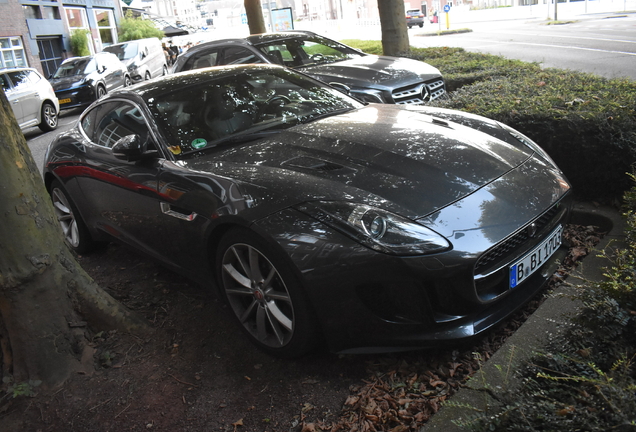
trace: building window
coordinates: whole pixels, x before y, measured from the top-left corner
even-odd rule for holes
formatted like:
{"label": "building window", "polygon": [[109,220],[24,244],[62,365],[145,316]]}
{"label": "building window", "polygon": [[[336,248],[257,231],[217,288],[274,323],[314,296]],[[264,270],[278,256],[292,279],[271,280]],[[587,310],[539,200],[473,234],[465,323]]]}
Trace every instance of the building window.
{"label": "building window", "polygon": [[42,9],[42,15],[43,19],[48,19],[57,20],[61,19],[58,7],[44,6],[40,9]]}
{"label": "building window", "polygon": [[19,67],[26,67],[27,65],[24,49],[21,38],[19,37],[0,37],[0,67],[4,68]]}
{"label": "building window", "polygon": [[98,9],[94,9],[95,17],[99,31],[100,39],[103,48],[104,47],[116,43],[116,28],[112,10]]}
{"label": "building window", "polygon": [[72,8],[66,8],[65,10],[68,21],[68,23],[70,30],[83,29],[88,29],[86,13],[84,9]]}
{"label": "building window", "polygon": [[24,14],[24,15],[26,19],[41,19],[42,17],[40,13],[40,8],[37,6],[24,5],[22,6]]}

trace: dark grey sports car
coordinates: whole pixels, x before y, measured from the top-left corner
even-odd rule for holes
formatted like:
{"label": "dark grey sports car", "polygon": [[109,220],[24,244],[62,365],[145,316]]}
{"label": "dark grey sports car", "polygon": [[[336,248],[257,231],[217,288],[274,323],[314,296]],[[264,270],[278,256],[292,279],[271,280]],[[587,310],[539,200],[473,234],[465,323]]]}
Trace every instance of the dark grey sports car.
{"label": "dark grey sports car", "polygon": [[530,299],[552,274],[569,211],[570,186],[563,175],[541,148],[517,131],[492,120],[455,111],[434,108],[361,103],[320,82],[279,66],[255,65],[206,69],[156,79],[106,95],[83,112],[76,127],[51,142],[45,160],[44,176],[69,246],[83,254],[96,242],[117,239],[139,249],[185,275],[208,286],[216,286],[245,333],[262,349],[277,356],[296,356],[307,352],[324,340],[330,350],[341,352],[406,349],[474,336],[494,326]]}
{"label": "dark grey sports car", "polygon": [[381,56],[367,54],[338,42],[307,31],[291,31],[254,35],[241,39],[228,39],[212,41],[194,46],[179,56],[173,68],[173,73],[206,67],[232,64],[267,63],[283,65],[306,74],[330,84],[345,86],[353,96],[365,102],[399,104],[423,104],[444,96],[446,92],[444,80],[438,69],[424,62],[401,57]]}

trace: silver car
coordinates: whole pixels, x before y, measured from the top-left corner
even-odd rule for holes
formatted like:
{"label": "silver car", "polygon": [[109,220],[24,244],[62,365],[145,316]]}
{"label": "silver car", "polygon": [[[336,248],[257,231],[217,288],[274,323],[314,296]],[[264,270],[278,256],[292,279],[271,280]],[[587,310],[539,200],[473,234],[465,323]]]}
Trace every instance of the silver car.
{"label": "silver car", "polygon": [[56,129],[58,124],[59,103],[51,84],[34,69],[29,68],[0,69],[0,83],[12,107],[15,116],[22,131],[28,127],[37,126],[44,132]]}

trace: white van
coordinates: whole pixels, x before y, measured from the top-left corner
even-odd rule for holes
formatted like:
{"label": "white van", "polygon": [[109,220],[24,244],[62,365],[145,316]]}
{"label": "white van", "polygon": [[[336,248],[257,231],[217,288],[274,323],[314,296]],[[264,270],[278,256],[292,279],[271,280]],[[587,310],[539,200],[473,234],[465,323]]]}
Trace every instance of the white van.
{"label": "white van", "polygon": [[104,51],[113,53],[127,66],[130,76],[135,83],[143,80],[147,80],[154,77],[168,74],[168,68],[161,41],[157,38],[147,38],[110,45],[104,48]]}

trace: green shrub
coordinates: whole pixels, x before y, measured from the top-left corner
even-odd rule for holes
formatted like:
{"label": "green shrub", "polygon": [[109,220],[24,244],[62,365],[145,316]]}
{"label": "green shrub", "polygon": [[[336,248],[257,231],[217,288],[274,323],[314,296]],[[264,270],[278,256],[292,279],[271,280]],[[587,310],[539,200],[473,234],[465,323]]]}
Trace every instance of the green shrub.
{"label": "green shrub", "polygon": [[[532,138],[546,150],[564,172],[573,185],[576,194],[583,199],[610,201],[618,200],[630,187],[629,179],[625,174],[631,171],[636,158],[636,83],[625,79],[607,79],[589,74],[551,68],[543,70],[538,64],[506,59],[500,56],[467,52],[460,48],[412,48],[409,56],[437,67],[444,76],[449,94],[448,99],[435,101],[434,105],[475,113],[506,123]],[[371,53],[381,53],[380,41],[365,41],[349,40],[345,43]]]}
{"label": "green shrub", "polygon": [[71,49],[74,56],[86,56],[90,55],[90,51],[88,45],[88,35],[90,34],[89,30],[83,29],[77,29],[72,31],[70,38]]}

